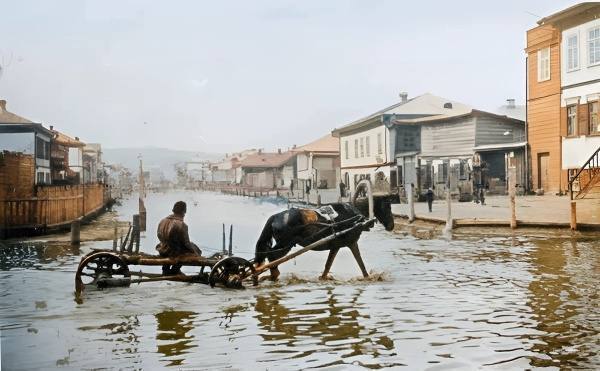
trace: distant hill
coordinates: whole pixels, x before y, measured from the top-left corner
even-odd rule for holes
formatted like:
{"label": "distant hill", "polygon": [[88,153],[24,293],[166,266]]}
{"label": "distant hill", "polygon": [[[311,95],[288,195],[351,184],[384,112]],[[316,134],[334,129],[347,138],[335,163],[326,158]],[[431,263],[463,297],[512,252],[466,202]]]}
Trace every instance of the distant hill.
{"label": "distant hill", "polygon": [[181,162],[190,161],[201,161],[203,160],[216,161],[222,158],[223,154],[176,150],[164,148],[152,147],[143,147],[139,148],[103,148],[103,161],[107,164],[120,164],[130,169],[137,174],[139,163],[138,157],[141,153],[143,165],[146,170],[157,167],[161,169],[166,177],[170,179],[174,179],[175,175],[174,165]]}

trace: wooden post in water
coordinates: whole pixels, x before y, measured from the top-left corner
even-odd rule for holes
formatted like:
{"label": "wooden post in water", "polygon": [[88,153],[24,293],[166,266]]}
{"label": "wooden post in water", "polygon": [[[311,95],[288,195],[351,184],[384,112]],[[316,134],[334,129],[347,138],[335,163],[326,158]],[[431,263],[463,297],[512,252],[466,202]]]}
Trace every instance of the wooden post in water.
{"label": "wooden post in water", "polygon": [[408,220],[412,223],[415,219],[414,199],[413,194],[413,184],[408,182],[405,186],[406,191],[406,195],[409,209],[409,216]]}
{"label": "wooden post in water", "polygon": [[317,194],[317,207],[321,207],[321,195],[319,194]]}
{"label": "wooden post in water", "polygon": [[146,196],[145,185],[145,181],[143,173],[143,167],[141,155],[139,157],[139,205],[138,212],[139,220],[138,231],[146,231],[146,210],[144,200]]}
{"label": "wooden post in water", "polygon": [[81,223],[80,219],[76,219],[71,222],[71,245],[79,245],[80,243],[80,233]]}
{"label": "wooden post in water", "polygon": [[226,246],[225,226],[225,225],[223,222],[222,227],[222,253],[225,254],[227,253]]}
{"label": "wooden post in water", "polygon": [[117,252],[118,236],[118,224],[115,220],[114,227],[113,244],[113,251]]}
{"label": "wooden post in water", "polygon": [[511,215],[510,226],[513,229],[517,228],[516,209],[516,201],[515,197],[516,189],[516,169],[513,165],[508,168],[508,177],[509,177],[508,181],[510,204]]}
{"label": "wooden post in water", "polygon": [[230,225],[229,238],[229,256],[232,256],[232,241],[233,225]]}
{"label": "wooden post in water", "polygon": [[133,252],[134,244],[136,239],[140,232],[140,215],[138,214],[134,214],[133,216],[133,220],[131,234],[130,234],[128,243],[127,250],[129,253]]}
{"label": "wooden post in water", "polygon": [[138,214],[134,215],[133,216],[133,229],[132,233],[133,233],[130,246],[133,246],[133,243],[135,243],[135,252],[138,253],[139,251],[140,240],[141,222],[141,216]]}
{"label": "wooden post in water", "polygon": [[446,224],[444,230],[445,233],[450,233],[453,228],[453,223],[451,205],[451,189],[450,184],[451,186],[450,177],[449,171],[448,173],[447,188],[446,193],[447,213]]}
{"label": "wooden post in water", "polygon": [[577,230],[577,226],[576,207],[576,201],[571,201],[570,208],[571,211],[570,216],[571,214],[570,221],[570,226],[571,230]]}

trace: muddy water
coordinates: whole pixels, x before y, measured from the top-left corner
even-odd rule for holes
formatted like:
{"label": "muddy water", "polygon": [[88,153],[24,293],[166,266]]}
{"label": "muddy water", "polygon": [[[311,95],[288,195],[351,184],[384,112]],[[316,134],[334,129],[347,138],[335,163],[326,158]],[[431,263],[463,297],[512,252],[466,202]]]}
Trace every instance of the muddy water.
{"label": "muddy water", "polygon": [[[600,367],[600,297],[600,243],[597,236],[580,234],[566,238],[539,231],[509,236],[506,231],[460,232],[449,242],[419,227],[391,234],[379,228],[363,235],[360,241],[363,257],[374,278],[368,281],[358,280],[359,271],[349,252],[341,251],[332,269],[334,281],[321,282],[315,279],[325,263],[325,253],[307,253],[282,267],[283,281],[241,291],[214,289],[199,284],[154,283],[87,293],[82,304],[75,303],[73,293],[74,272],[81,256],[94,247],[111,247],[111,241],[86,243],[79,248],[55,243],[23,243],[0,248],[0,316],[2,369],[157,369],[167,367],[178,369],[299,369],[325,367],[332,369],[373,368],[440,369],[508,368],[519,369],[537,367],[594,369]],[[152,253],[156,240],[153,232],[160,217],[167,214],[173,202],[180,199],[188,201],[188,221],[193,239],[207,252],[221,248],[221,222],[234,223],[234,252],[248,258],[266,218],[286,205],[207,193],[149,194],[148,204],[148,232],[142,241],[142,250]],[[129,217],[138,201],[133,198],[117,208],[123,217]]]}

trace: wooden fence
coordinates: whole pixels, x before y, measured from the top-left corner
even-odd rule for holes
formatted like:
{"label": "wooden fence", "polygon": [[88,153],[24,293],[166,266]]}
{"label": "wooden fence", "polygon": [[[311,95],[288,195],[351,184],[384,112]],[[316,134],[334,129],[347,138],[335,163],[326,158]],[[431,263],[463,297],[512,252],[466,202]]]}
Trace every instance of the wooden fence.
{"label": "wooden fence", "polygon": [[38,186],[34,188],[33,197],[15,197],[9,193],[4,195],[3,199],[0,199],[0,227],[7,229],[50,228],[66,224],[78,218],[89,215],[104,206],[107,199],[105,184],[91,184],[89,185],[61,186]]}

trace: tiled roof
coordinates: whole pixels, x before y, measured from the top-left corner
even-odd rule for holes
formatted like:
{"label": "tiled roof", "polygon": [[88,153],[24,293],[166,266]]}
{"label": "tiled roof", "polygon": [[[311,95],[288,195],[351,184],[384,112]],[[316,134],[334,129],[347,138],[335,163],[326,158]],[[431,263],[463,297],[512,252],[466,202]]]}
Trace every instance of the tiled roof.
{"label": "tiled roof", "polygon": [[288,151],[289,152],[277,153],[263,153],[250,155],[241,162],[241,167],[268,168],[274,168],[283,166],[295,156],[295,153]]}
{"label": "tiled roof", "polygon": [[85,143],[80,141],[78,138],[73,138],[56,130],[51,130],[51,133],[52,131],[54,137],[54,141],[58,143],[67,147],[84,147]]}
{"label": "tiled roof", "polygon": [[12,123],[19,124],[28,123],[32,123],[32,121],[20,116],[6,110],[6,101],[4,100],[0,100],[0,123]]}
{"label": "tiled roof", "polygon": [[325,136],[305,145],[296,148],[291,151],[295,152],[330,152],[339,153],[339,138],[334,137],[330,134],[325,135]]}

